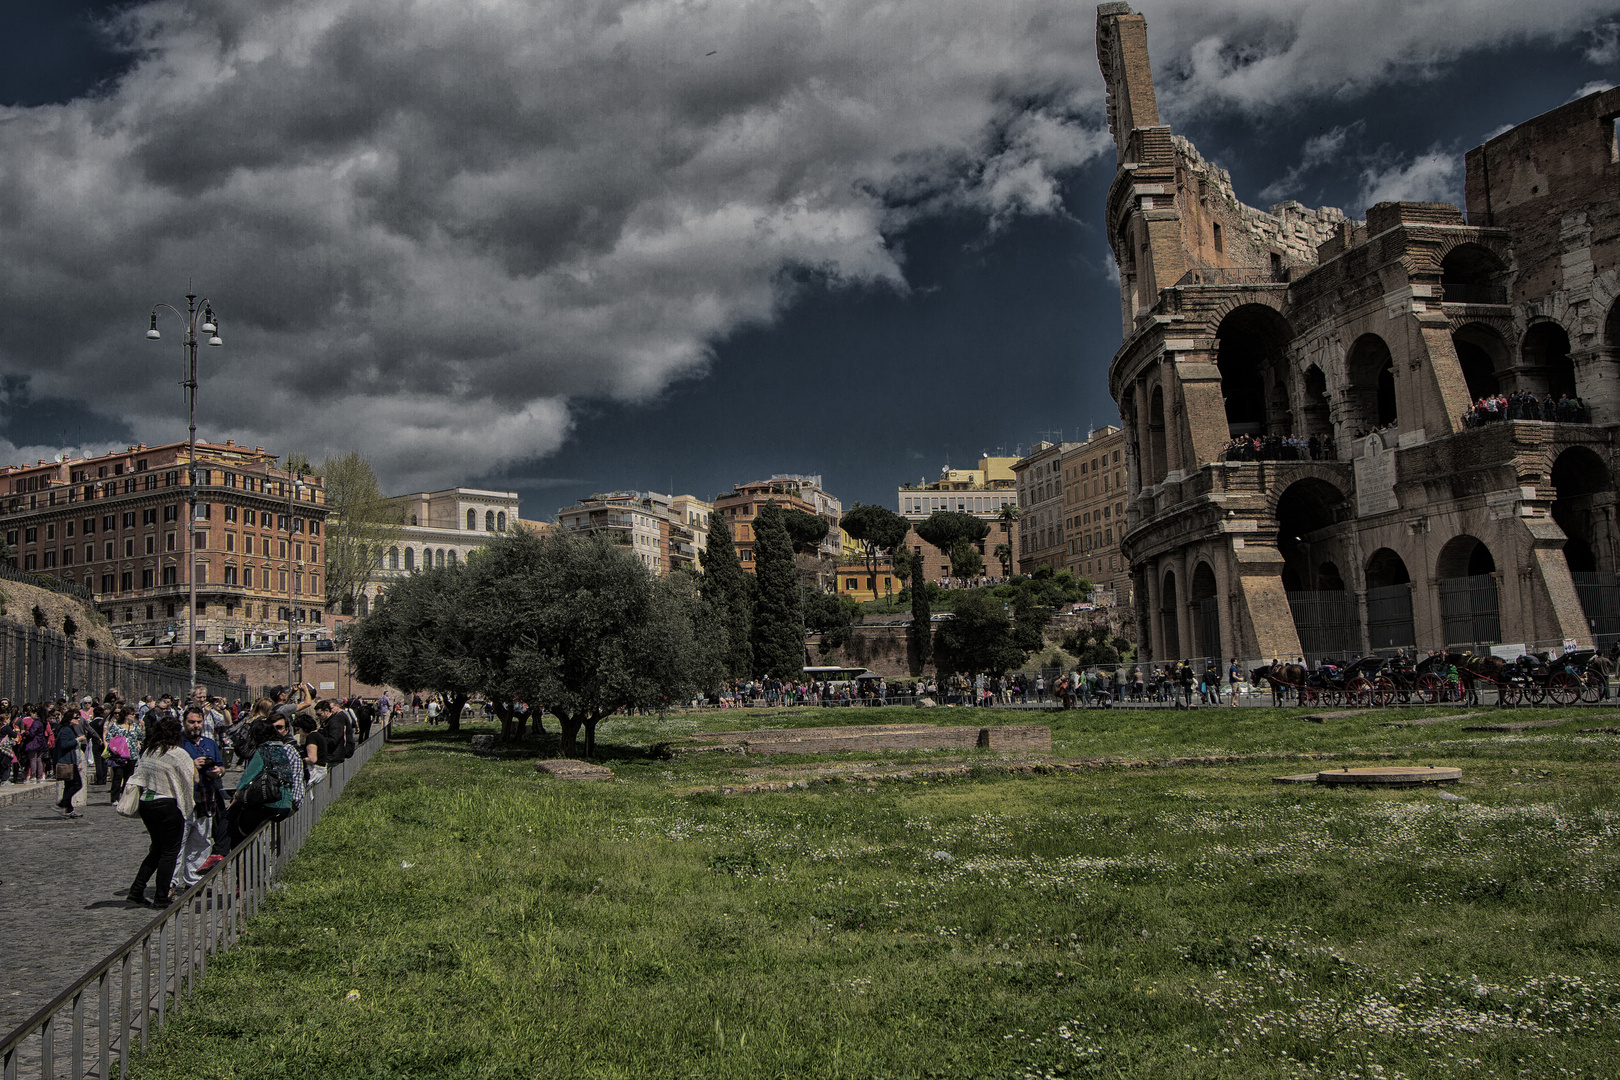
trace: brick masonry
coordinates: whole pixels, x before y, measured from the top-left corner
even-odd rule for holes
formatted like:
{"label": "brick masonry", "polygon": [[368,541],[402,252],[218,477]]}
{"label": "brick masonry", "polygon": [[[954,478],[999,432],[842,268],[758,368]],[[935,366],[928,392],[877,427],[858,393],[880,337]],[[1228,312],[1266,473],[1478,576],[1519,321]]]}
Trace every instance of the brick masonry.
{"label": "brick masonry", "polygon": [[701,744],[747,746],[751,751],[804,754],[935,749],[973,749],[1051,751],[1051,738],[1049,726],[1015,725],[983,727],[918,725],[868,725],[831,728],[773,729],[738,732],[709,733],[692,737],[692,741]]}

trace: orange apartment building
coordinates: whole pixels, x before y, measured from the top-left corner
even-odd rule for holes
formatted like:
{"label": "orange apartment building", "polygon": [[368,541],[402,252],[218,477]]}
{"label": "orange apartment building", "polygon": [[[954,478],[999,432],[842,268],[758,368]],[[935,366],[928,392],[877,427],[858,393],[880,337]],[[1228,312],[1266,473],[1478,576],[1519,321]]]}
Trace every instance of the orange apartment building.
{"label": "orange apartment building", "polygon": [[197,641],[211,645],[232,641],[242,645],[268,643],[285,633],[289,610],[302,635],[324,626],[325,588],[322,548],[327,507],[322,477],[292,474],[276,466],[277,455],[227,441],[223,444],[197,443],[197,516],[186,529],[189,449],[185,441],[152,447],[141,444],[101,456],[0,468],[0,524],[12,552],[12,567],[80,586],[107,619],[120,646],[183,643],[192,574],[197,584]]}

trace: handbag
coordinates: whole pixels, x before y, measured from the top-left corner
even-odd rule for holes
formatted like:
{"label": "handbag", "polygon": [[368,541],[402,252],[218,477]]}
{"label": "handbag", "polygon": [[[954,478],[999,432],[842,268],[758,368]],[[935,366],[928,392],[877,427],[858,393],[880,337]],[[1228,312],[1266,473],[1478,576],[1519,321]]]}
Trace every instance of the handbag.
{"label": "handbag", "polygon": [[140,800],[143,789],[133,784],[126,784],[120,797],[115,806],[117,813],[124,817],[138,817]]}
{"label": "handbag", "polygon": [[249,806],[261,806],[280,801],[282,797],[282,788],[279,778],[267,761],[260,772],[247,786],[243,792],[243,802]]}
{"label": "handbag", "polygon": [[73,780],[76,774],[76,766],[72,761],[58,762],[55,766],[55,779],[59,781],[69,782]]}

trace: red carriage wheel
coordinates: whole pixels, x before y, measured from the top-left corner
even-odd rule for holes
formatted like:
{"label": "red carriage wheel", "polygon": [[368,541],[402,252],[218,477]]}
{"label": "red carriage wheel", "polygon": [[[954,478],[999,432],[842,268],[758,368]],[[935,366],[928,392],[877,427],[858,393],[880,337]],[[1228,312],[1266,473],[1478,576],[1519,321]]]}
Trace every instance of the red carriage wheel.
{"label": "red carriage wheel", "polygon": [[1372,697],[1372,704],[1382,707],[1387,707],[1393,705],[1396,697],[1397,689],[1395,683],[1388,676],[1379,676],[1374,683]]}
{"label": "red carriage wheel", "polygon": [[1574,675],[1565,670],[1552,674],[1548,681],[1547,690],[1554,703],[1564,706],[1576,703],[1581,697],[1581,681]]}
{"label": "red carriage wheel", "polygon": [[1445,691],[1445,684],[1439,675],[1429,672],[1419,677],[1417,681],[1417,692],[1422,701],[1427,704],[1435,704],[1440,702]]}
{"label": "red carriage wheel", "polygon": [[1497,706],[1502,707],[1516,707],[1519,703],[1522,696],[1518,687],[1510,683],[1495,684],[1498,695]]}
{"label": "red carriage wheel", "polygon": [[1352,706],[1363,707],[1372,704],[1373,692],[1373,686],[1365,677],[1357,676],[1350,680],[1346,685],[1344,693],[1346,703]]}
{"label": "red carriage wheel", "polygon": [[1607,677],[1595,670],[1587,670],[1584,675],[1582,683],[1581,700],[1587,704],[1595,703],[1604,697],[1608,682]]}

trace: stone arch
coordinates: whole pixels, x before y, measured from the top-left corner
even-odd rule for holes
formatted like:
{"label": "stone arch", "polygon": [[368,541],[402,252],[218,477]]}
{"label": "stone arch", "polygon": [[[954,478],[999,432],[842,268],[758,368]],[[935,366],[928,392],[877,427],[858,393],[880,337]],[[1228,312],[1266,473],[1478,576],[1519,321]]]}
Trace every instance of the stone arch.
{"label": "stone arch", "polygon": [[451,567],[455,567],[458,562],[458,552],[454,549],[449,549],[447,553],[447,564]]}
{"label": "stone arch", "polygon": [[1164,659],[1169,660],[1179,659],[1180,651],[1176,576],[1174,570],[1166,570],[1161,580],[1160,597],[1160,613],[1161,631],[1164,647]]}
{"label": "stone arch", "polygon": [[1324,437],[1332,434],[1331,414],[1325,375],[1320,366],[1312,364],[1304,371],[1303,388],[1304,397],[1302,413],[1303,425],[1302,435],[1306,437]]}
{"label": "stone arch", "polygon": [[434,566],[442,569],[445,565],[445,553],[444,549],[438,549],[434,557]]}
{"label": "stone arch", "polygon": [[1151,391],[1148,415],[1148,444],[1149,470],[1144,482],[1148,484],[1156,484],[1162,481],[1168,469],[1166,424],[1163,387],[1156,384]]}
{"label": "stone arch", "polygon": [[1437,556],[1435,565],[1441,616],[1442,644],[1449,647],[1462,647],[1494,644],[1500,642],[1499,598],[1495,574],[1496,562],[1488,547],[1476,537],[1461,533],[1447,541]]}
{"label": "stone arch", "polygon": [[370,611],[370,598],[366,593],[361,593],[357,600],[357,616],[363,618],[369,615]]}
{"label": "stone arch", "polygon": [[507,516],[504,510],[497,513],[497,531],[503,533],[507,531]]}
{"label": "stone arch", "polygon": [[1497,284],[1497,279],[1506,269],[1500,257],[1488,247],[1473,241],[1464,241],[1453,245],[1441,258],[1441,279],[1444,303],[1496,304],[1506,303],[1505,288]]}
{"label": "stone arch", "polygon": [[400,567],[400,552],[397,546],[390,548],[388,555],[388,569],[397,571]]}
{"label": "stone arch", "polygon": [[1535,322],[1530,326],[1521,342],[1520,352],[1523,371],[1521,386],[1538,394],[1545,394],[1557,398],[1564,395],[1577,397],[1577,387],[1568,331],[1559,323],[1549,320]]}
{"label": "stone arch", "polygon": [[477,524],[477,511],[469,508],[466,512],[466,530],[472,531],[476,530]]}
{"label": "stone arch", "polygon": [[1352,432],[1373,430],[1393,424],[1398,420],[1393,357],[1387,343],[1377,334],[1368,333],[1358,337],[1347,354],[1346,367],[1348,381],[1346,418]]}
{"label": "stone arch", "polygon": [[495,515],[493,510],[486,510],[484,523],[485,531],[490,532],[495,531]]}
{"label": "stone arch", "polygon": [[1503,377],[1511,363],[1509,349],[1498,330],[1483,323],[1474,322],[1461,325],[1452,334],[1453,346],[1472,401],[1501,392]]}
{"label": "stone arch", "polygon": [[415,554],[413,548],[407,546],[404,550],[404,570],[411,571],[415,569]]}
{"label": "stone arch", "polygon": [[1368,560],[1365,571],[1368,641],[1372,650],[1413,648],[1416,644],[1411,577],[1405,562],[1399,554],[1390,548],[1379,548]]}
{"label": "stone arch", "polygon": [[1217,333],[1217,361],[1230,436],[1281,434],[1288,417],[1278,412],[1277,399],[1269,395],[1267,386],[1281,385],[1284,406],[1291,397],[1292,372],[1286,354],[1294,335],[1292,327],[1276,308],[1264,303],[1237,304],[1220,321]]}
{"label": "stone arch", "polygon": [[1469,534],[1460,534],[1447,541],[1437,556],[1435,571],[1437,577],[1442,579],[1466,577],[1495,573],[1496,562],[1488,547],[1477,538]]}
{"label": "stone arch", "polygon": [[1615,481],[1609,467],[1598,454],[1588,447],[1576,446],[1563,450],[1553,463],[1549,478],[1556,493],[1550,515],[1567,536],[1563,551],[1571,573],[1591,573],[1614,570]]}
{"label": "stone arch", "polygon": [[1223,653],[1220,626],[1217,577],[1210,562],[1201,559],[1194,570],[1189,585],[1189,601],[1194,655],[1207,658],[1219,658]]}
{"label": "stone arch", "polygon": [[1321,538],[1316,534],[1337,524],[1346,501],[1344,494],[1335,485],[1320,477],[1305,477],[1288,486],[1280,495],[1274,509],[1278,532],[1277,548],[1284,559],[1283,581],[1286,589],[1293,591],[1314,589],[1316,585],[1315,564],[1311,557],[1311,546]]}

